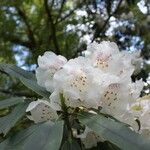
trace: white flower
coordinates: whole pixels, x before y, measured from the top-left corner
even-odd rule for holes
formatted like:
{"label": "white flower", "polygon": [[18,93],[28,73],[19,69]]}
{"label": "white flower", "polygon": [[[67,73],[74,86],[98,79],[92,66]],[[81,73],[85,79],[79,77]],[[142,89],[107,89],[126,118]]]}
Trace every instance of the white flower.
{"label": "white flower", "polygon": [[139,52],[137,53],[130,53],[125,51],[119,52],[118,46],[113,42],[108,42],[104,41],[99,44],[95,42],[91,44],[88,46],[86,51],[84,52],[85,56],[91,60],[93,66],[111,74],[112,74],[123,77],[126,76],[130,77],[133,73],[136,68],[137,70],[137,66],[139,67],[141,63],[141,59],[139,57]]}
{"label": "white flower", "polygon": [[[139,118],[142,128],[147,129],[149,129],[150,131],[150,102],[148,103],[149,109],[144,111],[143,113]],[[150,100],[149,99],[149,101],[150,101]]]}
{"label": "white flower", "polygon": [[80,107],[82,106],[88,108],[97,108],[101,105],[100,100],[101,102],[101,95],[106,87],[110,84],[116,82],[121,79],[115,76],[105,73],[104,73],[98,69],[92,67],[89,60],[83,57],[79,57],[71,60],[66,63],[61,70],[57,72],[54,76],[55,87],[56,89],[54,93],[50,96],[51,101],[51,105],[57,110],[61,108],[60,107],[59,93],[63,93],[67,105],[73,107]]}
{"label": "white flower", "polygon": [[31,102],[26,110],[26,112],[30,112],[31,114],[32,115],[28,116],[29,119],[34,121],[36,123],[47,121],[57,119],[58,117],[58,116],[55,110],[52,109],[49,102],[45,100],[39,100]]}
{"label": "white flower", "polygon": [[[46,101],[40,100],[31,103],[27,111],[31,111],[32,119],[36,122],[40,122],[48,120],[57,118],[57,114],[56,111],[61,110],[61,105],[60,94],[62,94],[65,100],[65,104],[69,107],[73,107],[74,108],[78,107],[89,108],[96,108],[96,109],[100,106],[102,107],[101,111],[112,116],[122,122],[129,124],[134,130],[138,131],[138,126],[134,119],[138,118],[140,121],[143,129],[149,128],[149,124],[150,122],[146,123],[149,118],[149,102],[145,101],[146,102],[136,102],[136,99],[138,99],[143,88],[143,84],[142,80],[134,82],[131,81],[131,74],[138,72],[139,65],[141,64],[141,58],[139,58],[139,52],[134,53],[130,53],[125,51],[120,52],[117,45],[114,42],[104,41],[99,44],[95,42],[89,45],[84,53],[86,57],[79,57],[72,59],[67,62],[66,58],[62,56],[58,56],[51,52],[45,52],[43,56],[39,56],[38,61],[39,66],[36,71],[36,75],[38,84],[44,87],[49,91],[53,93],[50,96],[50,103]],[[142,109],[139,111],[132,109],[138,103],[142,104]]]}
{"label": "white flower", "polygon": [[136,120],[135,116],[130,112],[127,110],[123,115],[118,117],[118,119],[116,116],[116,119],[120,120],[119,121],[124,123],[130,126],[130,129],[135,130],[133,131],[138,132],[140,128],[140,127],[137,121]]}
{"label": "white flower", "polygon": [[96,73],[98,70],[92,67],[88,61],[88,60],[83,57],[79,57],[75,59],[72,59],[65,64],[61,70],[57,72],[54,76],[55,86],[56,86],[56,90],[51,96],[50,95],[51,103],[55,104],[60,103],[58,97],[60,96],[58,96],[60,92],[64,95],[66,102],[67,105],[73,107],[83,106],[88,107],[98,107],[99,102],[98,102],[100,99],[100,91],[102,91],[101,87],[98,84],[95,80],[95,77]]}
{"label": "white flower", "polygon": [[53,92],[54,90],[53,81],[53,77],[56,72],[62,68],[62,67],[67,61],[65,57],[58,55],[58,56],[52,52],[45,52],[43,56],[39,56],[38,59],[38,63],[39,67],[36,70],[36,74],[37,82],[40,86],[45,87],[48,91]]}
{"label": "white flower", "polygon": [[58,90],[56,90],[51,94],[50,99],[50,104],[53,109],[58,111],[61,110],[61,104],[60,95],[60,91]]}
{"label": "white flower", "polygon": [[147,96],[144,96],[140,98],[137,99],[136,102],[131,105],[130,109],[135,116],[140,117],[144,112],[145,114],[145,111],[149,110],[150,106],[150,95],[145,95]]}
{"label": "white flower", "polygon": [[101,142],[105,141],[104,138],[103,138],[98,135],[92,130],[90,128],[86,127],[83,134],[77,135],[75,136],[78,138],[80,138],[86,149],[93,148],[91,147],[96,147],[98,142],[100,142],[101,140]]}
{"label": "white flower", "polygon": [[143,84],[141,80],[134,83],[128,82],[117,83],[111,84],[107,87],[103,94],[101,98],[102,106],[102,112],[106,113],[107,114],[111,115],[117,119],[131,125],[132,124],[132,120],[130,123],[130,119],[126,119],[131,117],[134,123],[134,116],[130,113],[129,108],[136,100],[138,96],[139,97],[141,91],[143,87]]}
{"label": "white flower", "polygon": [[[100,70],[104,70],[107,69],[109,64],[108,64],[113,54],[119,53],[119,50],[116,44],[112,42],[108,42],[104,41],[99,44],[95,42],[89,45],[88,46],[86,51],[85,52],[85,56],[91,59],[92,63],[93,66],[102,69]],[[87,52],[90,55],[86,55]]]}
{"label": "white flower", "polygon": [[135,69],[134,68],[134,73],[135,75],[139,73],[141,71],[143,60],[140,56],[141,51],[136,51],[138,52],[133,53],[132,57],[132,61],[131,62]]}
{"label": "white flower", "polygon": [[142,90],[144,86],[144,82],[141,80],[143,79],[139,80],[135,81],[137,82],[131,82],[128,84],[129,88],[129,90],[131,97],[135,100],[139,98]]}
{"label": "white flower", "polygon": [[128,108],[129,100],[129,92],[124,87],[124,85],[117,83],[113,83],[115,84],[110,84],[106,89],[103,94],[101,98],[102,100],[102,111],[107,114],[111,115],[115,117],[119,117],[126,112],[127,108]]}
{"label": "white flower", "polygon": [[99,44],[96,42],[94,42],[90,44],[87,46],[87,50],[85,51],[84,52],[85,56],[87,57],[91,57],[91,55],[94,54],[92,57],[96,57],[98,60],[98,56],[102,57],[101,56],[101,54],[103,59],[107,59],[114,53],[118,53],[119,51],[118,47],[114,42],[104,41]]}
{"label": "white flower", "polygon": [[139,120],[140,124],[140,129],[139,133],[146,134],[150,134],[150,131],[147,130],[150,130],[150,125],[149,127],[150,121],[150,95],[147,95],[138,99],[137,100],[136,102],[131,105],[130,110],[130,114],[131,112],[133,116]]}
{"label": "white flower", "polygon": [[60,55],[57,56],[56,54],[50,51],[46,51],[48,52],[45,52],[43,56],[39,56],[38,59],[38,64],[40,68],[45,69],[54,69],[54,70],[58,68],[62,67],[63,64],[67,62],[66,58]]}
{"label": "white flower", "polygon": [[145,137],[145,138],[150,140],[150,129],[141,129],[139,133],[144,137]]}
{"label": "white flower", "polygon": [[131,107],[131,111],[134,116],[139,120],[140,124],[140,130],[138,131],[139,133],[140,134],[145,137],[145,138],[150,139],[150,95],[146,95],[146,96],[139,98]]}

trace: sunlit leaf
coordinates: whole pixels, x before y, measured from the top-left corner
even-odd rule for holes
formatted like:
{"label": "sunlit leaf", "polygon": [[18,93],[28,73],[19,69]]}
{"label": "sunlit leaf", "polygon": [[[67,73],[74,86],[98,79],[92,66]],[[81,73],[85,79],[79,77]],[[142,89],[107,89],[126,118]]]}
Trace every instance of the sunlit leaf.
{"label": "sunlit leaf", "polygon": [[14,77],[20,79],[21,82],[26,86],[38,94],[46,98],[49,98],[50,94],[49,92],[48,92],[42,87],[38,85],[36,79],[35,80],[35,75],[32,73],[24,70],[14,65],[6,64],[0,64],[0,70],[1,70]]}
{"label": "sunlit leaf", "polygon": [[134,132],[130,129],[121,123],[115,121],[111,119],[109,119],[101,115],[96,115],[87,113],[83,113],[79,115],[79,121],[85,125],[86,125],[98,134],[107,140],[118,146],[120,148],[124,150],[130,149],[133,150],[149,150],[150,148],[150,141],[147,140],[138,134]]}
{"label": "sunlit leaf", "polygon": [[20,79],[23,84],[38,94],[46,98],[49,98],[50,94],[50,93],[45,90],[45,89],[38,85],[36,81],[30,80],[23,78]]}
{"label": "sunlit leaf", "polygon": [[13,97],[11,98],[10,98],[0,101],[0,109],[1,109],[11,106],[16,105],[16,104],[24,102],[24,99],[19,97]]}
{"label": "sunlit leaf", "polygon": [[31,72],[24,70],[19,67],[16,66],[12,64],[0,64],[0,70],[1,70],[14,77],[19,78],[25,77],[24,78],[32,80],[30,79],[35,80],[36,80],[35,75]]}
{"label": "sunlit leaf", "polygon": [[55,122],[57,123],[48,122],[41,124],[35,125],[29,128],[24,130],[17,134],[13,136],[1,143],[0,144],[0,149],[7,150],[59,150],[59,146],[60,148],[63,132],[63,122],[61,121]]}
{"label": "sunlit leaf", "polygon": [[71,139],[66,141],[65,141],[63,145],[62,146],[61,150],[81,150],[80,145],[77,143],[78,142],[73,139]]}
{"label": "sunlit leaf", "polygon": [[1,118],[0,119],[0,133],[3,133],[5,136],[11,128],[14,127],[14,126],[25,114],[26,109],[28,105],[28,103],[22,103],[20,104],[19,104],[15,107],[11,113],[6,116],[5,116]]}

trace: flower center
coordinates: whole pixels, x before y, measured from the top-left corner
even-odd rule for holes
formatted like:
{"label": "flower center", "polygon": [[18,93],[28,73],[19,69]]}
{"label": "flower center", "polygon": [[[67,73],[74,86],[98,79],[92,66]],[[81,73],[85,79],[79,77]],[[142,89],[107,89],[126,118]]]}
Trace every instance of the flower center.
{"label": "flower center", "polygon": [[79,90],[79,92],[82,92],[86,90],[88,85],[88,80],[85,74],[86,73],[80,72],[79,72],[76,74],[75,75],[72,80],[71,83],[71,87],[73,87]]}
{"label": "flower center", "polygon": [[50,77],[53,78],[54,75],[57,71],[61,69],[61,66],[57,64],[52,64],[54,65],[49,66],[50,73]]}
{"label": "flower center", "polygon": [[102,53],[101,53],[97,55],[95,59],[94,66],[99,68],[102,69],[108,68],[109,64],[108,66],[108,61],[111,55],[106,55]]}
{"label": "flower center", "polygon": [[114,101],[119,101],[119,96],[118,98],[119,90],[119,84],[112,84],[110,85],[109,85],[107,90],[105,91],[102,100],[103,98],[103,100],[106,105],[111,106]]}

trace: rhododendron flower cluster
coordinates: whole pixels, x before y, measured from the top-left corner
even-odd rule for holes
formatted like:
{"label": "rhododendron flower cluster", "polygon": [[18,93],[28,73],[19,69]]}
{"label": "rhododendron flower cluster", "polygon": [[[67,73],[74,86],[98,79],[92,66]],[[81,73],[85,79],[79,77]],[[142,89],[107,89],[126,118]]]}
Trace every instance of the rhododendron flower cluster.
{"label": "rhododendron flower cluster", "polygon": [[[58,118],[57,111],[62,111],[62,105],[60,97],[62,93],[65,100],[65,106],[72,108],[81,108],[86,110],[95,109],[100,109],[100,112],[111,116],[122,122],[123,122],[131,126],[133,130],[134,130],[150,137],[150,126],[148,121],[150,116],[150,100],[141,100],[137,101],[143,88],[143,83],[141,79],[135,82],[132,82],[131,76],[138,71],[141,63],[140,52],[135,52],[131,53],[126,51],[119,51],[118,46],[114,42],[104,41],[99,44],[95,42],[87,46],[87,50],[83,51],[83,56],[68,60],[64,57],[59,55],[58,56],[52,52],[45,52],[43,56],[39,56],[38,61],[39,66],[36,70],[36,75],[37,81],[40,86],[45,87],[47,91],[52,92],[48,100],[39,100],[31,103],[26,110],[31,112],[31,116],[28,117],[36,122],[41,122],[49,120],[54,120]],[[92,131],[89,129],[89,133],[84,134],[84,136],[78,136],[83,140],[87,135],[92,133],[91,137],[98,139],[97,136],[93,135]],[[138,131],[138,125],[136,121],[137,118],[141,123],[141,129]],[[87,147],[90,148],[89,144]]]}

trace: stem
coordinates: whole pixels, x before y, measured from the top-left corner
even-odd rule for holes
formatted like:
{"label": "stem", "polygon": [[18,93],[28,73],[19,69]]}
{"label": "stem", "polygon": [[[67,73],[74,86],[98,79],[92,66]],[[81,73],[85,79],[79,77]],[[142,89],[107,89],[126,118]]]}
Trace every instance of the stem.
{"label": "stem", "polygon": [[60,93],[61,107],[63,111],[64,120],[66,125],[67,125],[68,133],[68,138],[70,139],[74,138],[73,137],[72,131],[69,119],[69,114],[67,110],[67,107],[65,103],[65,99],[62,93]]}

